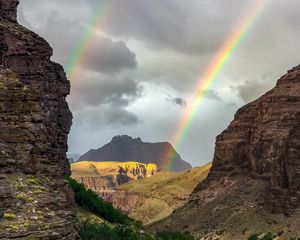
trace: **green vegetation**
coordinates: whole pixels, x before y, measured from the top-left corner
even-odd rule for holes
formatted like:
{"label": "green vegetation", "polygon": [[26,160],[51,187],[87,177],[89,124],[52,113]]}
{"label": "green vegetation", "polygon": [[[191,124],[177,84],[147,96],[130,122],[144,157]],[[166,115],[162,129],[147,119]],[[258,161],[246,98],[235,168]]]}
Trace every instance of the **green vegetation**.
{"label": "green vegetation", "polygon": [[106,202],[98,197],[95,193],[90,190],[88,190],[81,184],[80,184],[76,181],[70,178],[67,178],[68,181],[75,194],[75,200],[78,205],[83,208],[105,219],[110,223],[123,224],[129,225],[135,222],[133,220],[123,213],[112,206],[111,203]]}
{"label": "green vegetation", "polygon": [[156,236],[150,235],[141,230],[139,231],[129,228],[118,226],[111,227],[105,224],[99,225],[86,222],[82,222],[80,225],[80,229],[79,233],[82,240],[194,240],[193,236],[188,233],[172,232],[162,232],[157,234]]}
{"label": "green vegetation", "polygon": [[120,188],[129,192],[144,194],[148,199],[140,206],[135,209],[130,215],[130,217],[143,221],[144,224],[147,224],[158,221],[168,216],[176,209],[182,206],[195,187],[206,178],[212,163],[209,163],[201,167],[197,167],[184,172],[175,173],[171,172],[158,172],[155,176],[135,181],[131,181],[128,183],[120,186]]}
{"label": "green vegetation", "polygon": [[26,179],[26,183],[30,185],[38,185],[39,184],[38,180],[34,177],[29,177],[31,178]]}
{"label": "green vegetation", "polygon": [[83,185],[68,177],[66,177],[75,194],[75,201],[79,207],[78,212],[79,220],[79,234],[82,240],[195,240],[189,233],[169,232],[165,232],[159,233],[155,236],[147,233],[143,230],[143,226],[141,222],[136,221],[130,218],[116,209],[110,204],[101,199],[94,193],[90,190],[85,189]]}
{"label": "green vegetation", "polygon": [[17,216],[13,213],[4,213],[3,217],[6,219],[11,220],[11,219],[15,219],[16,217]]}
{"label": "green vegetation", "polygon": [[26,201],[25,195],[22,193],[20,193],[16,195],[16,199],[23,201]]}
{"label": "green vegetation", "polygon": [[194,240],[194,237],[187,232],[183,233],[179,232],[161,232],[157,234],[158,239],[165,240]]}
{"label": "green vegetation", "polygon": [[272,240],[276,238],[277,237],[272,235],[274,234],[270,233],[265,233],[267,234],[260,234],[262,235],[255,234],[251,235],[248,239],[249,240]]}
{"label": "green vegetation", "polygon": [[122,240],[150,240],[154,239],[154,238],[141,232],[140,233],[138,232],[134,229],[126,227],[116,226],[110,226],[106,224],[94,224],[87,222],[82,222],[80,225],[80,229],[79,233],[82,240]]}

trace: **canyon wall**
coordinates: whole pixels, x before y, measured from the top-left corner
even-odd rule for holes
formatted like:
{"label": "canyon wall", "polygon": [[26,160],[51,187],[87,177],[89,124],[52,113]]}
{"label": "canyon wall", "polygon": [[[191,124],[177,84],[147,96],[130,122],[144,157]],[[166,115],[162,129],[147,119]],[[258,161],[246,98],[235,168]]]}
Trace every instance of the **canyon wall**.
{"label": "canyon wall", "polygon": [[55,239],[76,239],[74,208],[74,202],[72,193],[64,179],[64,174],[70,174],[70,168],[66,157],[67,145],[67,138],[71,124],[72,116],[65,99],[71,88],[63,69],[60,65],[51,61],[52,49],[46,41],[34,33],[19,25],[16,20],[18,1],[14,0],[0,0],[0,133],[0,239],[20,238]]}
{"label": "canyon wall", "polygon": [[218,179],[227,176],[242,175],[246,175],[267,181],[267,186],[264,195],[264,206],[273,213],[282,212],[286,214],[292,214],[300,204],[300,65],[288,71],[288,73],[278,80],[276,87],[255,101],[250,103],[238,110],[235,115],[234,119],[225,131],[217,137],[216,145],[212,168],[208,178],[212,179]]}
{"label": "canyon wall", "polygon": [[290,70],[278,80],[274,88],[256,100],[244,106],[238,110],[229,126],[217,137],[212,167],[207,178],[195,188],[187,203],[167,218],[150,226],[150,230],[156,231],[169,230],[190,231],[198,239],[247,239],[254,234],[270,232],[275,235],[280,231],[283,239],[292,239],[300,234],[300,149],[300,65]]}

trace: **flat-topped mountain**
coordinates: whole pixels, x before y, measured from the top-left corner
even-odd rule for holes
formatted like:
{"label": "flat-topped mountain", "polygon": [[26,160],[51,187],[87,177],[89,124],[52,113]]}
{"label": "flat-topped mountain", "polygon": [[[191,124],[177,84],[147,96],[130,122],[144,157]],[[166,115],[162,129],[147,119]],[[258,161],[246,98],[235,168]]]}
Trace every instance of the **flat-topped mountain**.
{"label": "flat-topped mountain", "polygon": [[[124,134],[123,136],[116,136],[112,138],[111,142],[96,150],[94,149],[90,150],[84,154],[80,157],[79,161],[88,161],[103,162],[110,161],[123,162],[136,161],[147,164],[151,163],[155,163],[158,167],[159,170],[182,171],[186,170],[191,168],[191,165],[183,160],[170,143],[165,142],[157,143],[152,143],[144,142],[139,138],[133,138]],[[174,154],[174,160],[171,169],[166,169],[166,158],[169,153]]]}
{"label": "flat-topped mountain", "polygon": [[295,239],[300,236],[300,134],[300,65],[290,70],[285,75],[279,79],[275,87],[261,97],[239,109],[234,118],[226,130],[217,137],[213,164],[207,179],[198,185],[191,196],[189,202],[166,219],[153,225],[151,229],[160,230],[186,230],[191,232],[200,239],[247,239],[253,234],[259,234],[263,232],[270,232],[275,235],[280,233],[280,239]]}

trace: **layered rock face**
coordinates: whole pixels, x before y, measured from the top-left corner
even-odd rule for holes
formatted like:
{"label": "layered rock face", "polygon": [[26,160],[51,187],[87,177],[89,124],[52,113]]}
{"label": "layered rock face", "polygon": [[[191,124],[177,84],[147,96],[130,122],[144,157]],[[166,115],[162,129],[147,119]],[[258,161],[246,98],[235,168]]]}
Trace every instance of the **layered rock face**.
{"label": "layered rock face", "polygon": [[117,179],[111,176],[104,176],[100,177],[79,177],[75,179],[82,184],[88,189],[92,190],[94,192],[100,197],[106,201],[110,202],[115,208],[119,209],[123,212],[129,214],[136,208],[144,203],[148,197],[143,194],[139,193],[130,192],[117,188],[121,185],[130,181],[127,179],[123,182],[119,183]]}
{"label": "layered rock face", "polygon": [[77,235],[75,229],[73,199],[64,178],[64,174],[70,174],[68,161],[66,157],[67,145],[67,137],[70,129],[72,116],[65,99],[69,93],[70,85],[61,66],[51,61],[52,50],[46,41],[17,23],[16,20],[18,0],[0,0],[0,133],[0,239],[29,237],[43,239],[75,239]]}
{"label": "layered rock face", "polygon": [[255,101],[243,107],[237,112],[233,121],[223,133],[217,137],[215,152],[213,163],[209,178],[213,179],[231,175],[246,174],[256,178],[267,180],[267,188],[265,194],[265,207],[269,209],[272,213],[283,212],[288,214],[293,212],[300,204],[300,65],[291,70],[278,81],[276,87]]}
{"label": "layered rock face", "polygon": [[[104,200],[112,203],[114,207],[119,209],[126,213],[131,213],[133,209],[144,203],[147,197],[139,193],[129,192],[119,189],[120,186],[134,180],[151,177],[155,175],[157,171],[157,166],[154,164],[143,164],[135,162],[115,163],[110,165],[109,162],[103,163],[83,162],[80,162],[72,164],[72,170],[73,174],[72,177],[89,189],[93,191]],[[93,175],[95,176],[88,176]]]}
{"label": "layered rock face", "polygon": [[255,233],[270,232],[276,234],[281,230],[283,239],[290,239],[300,235],[300,118],[300,65],[290,70],[285,75],[279,79],[275,87],[261,97],[238,110],[228,128],[217,137],[214,157],[212,167],[206,180],[199,184],[192,193],[187,204],[177,210],[169,217],[151,226],[151,230],[187,230],[193,233],[197,239],[247,239]]}
{"label": "layered rock face", "polygon": [[[148,143],[144,142],[139,138],[135,139],[129,136],[124,135],[122,136],[115,136],[111,141],[111,142],[96,150],[92,149],[80,157],[79,161],[84,161],[84,160],[101,162],[104,161],[119,161],[121,162],[136,161],[147,164],[154,163],[158,166],[159,170],[184,171],[191,168],[191,165],[183,160],[170,143],[165,142],[159,143]],[[167,158],[166,154],[175,155],[174,159],[173,164],[170,169],[166,169],[165,163]]]}

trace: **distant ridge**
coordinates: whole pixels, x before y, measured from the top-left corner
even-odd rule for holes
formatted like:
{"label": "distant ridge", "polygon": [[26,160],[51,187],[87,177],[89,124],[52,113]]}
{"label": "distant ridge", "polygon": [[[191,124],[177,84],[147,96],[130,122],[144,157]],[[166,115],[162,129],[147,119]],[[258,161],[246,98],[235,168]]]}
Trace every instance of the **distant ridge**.
{"label": "distant ridge", "polygon": [[[177,172],[187,170],[191,168],[190,164],[183,160],[170,143],[166,142],[156,143],[150,143],[144,142],[139,138],[133,138],[126,135],[116,136],[112,138],[111,142],[96,150],[94,149],[89,150],[89,151],[81,156],[78,161],[86,161],[84,160],[99,162],[114,161],[121,162],[136,161],[147,164],[151,163],[155,163],[158,167],[159,170],[168,170]],[[174,152],[174,156],[175,156],[173,164],[170,169],[165,169],[165,164],[164,164],[166,152]]]}

